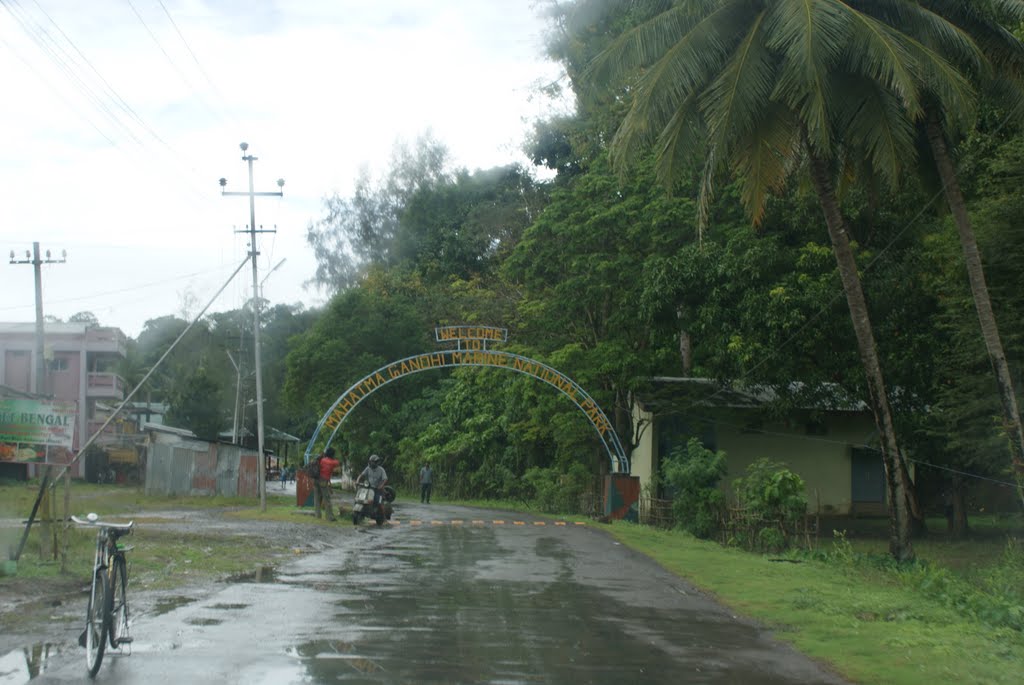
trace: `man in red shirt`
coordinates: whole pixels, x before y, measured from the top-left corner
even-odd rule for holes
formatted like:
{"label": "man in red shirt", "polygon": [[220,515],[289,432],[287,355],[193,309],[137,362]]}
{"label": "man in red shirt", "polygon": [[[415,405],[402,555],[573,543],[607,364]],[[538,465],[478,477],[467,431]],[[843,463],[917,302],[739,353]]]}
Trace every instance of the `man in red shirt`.
{"label": "man in red shirt", "polygon": [[320,519],[322,506],[328,522],[336,520],[332,505],[330,481],[332,473],[340,467],[340,462],[334,458],[335,451],[333,447],[328,447],[319,460],[320,471],[319,476],[315,483],[316,494],[315,501],[315,516]]}

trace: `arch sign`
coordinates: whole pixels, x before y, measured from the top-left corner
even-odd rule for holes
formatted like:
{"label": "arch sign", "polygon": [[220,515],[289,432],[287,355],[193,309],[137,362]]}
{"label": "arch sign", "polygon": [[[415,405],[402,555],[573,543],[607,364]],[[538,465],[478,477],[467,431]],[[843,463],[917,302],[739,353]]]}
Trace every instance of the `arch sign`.
{"label": "arch sign", "polygon": [[435,339],[438,343],[455,345],[455,347],[416,355],[393,362],[363,377],[342,394],[320,420],[308,444],[304,457],[307,463],[322,432],[331,431],[325,446],[329,445],[348,416],[364,399],[385,385],[412,374],[436,369],[466,366],[499,368],[531,376],[553,387],[570,399],[585,416],[596,431],[609,457],[612,472],[628,474],[630,469],[628,459],[610,421],[594,400],[574,381],[560,372],[538,361],[512,353],[490,349],[489,344],[507,342],[507,329],[488,326],[451,326],[435,328]]}

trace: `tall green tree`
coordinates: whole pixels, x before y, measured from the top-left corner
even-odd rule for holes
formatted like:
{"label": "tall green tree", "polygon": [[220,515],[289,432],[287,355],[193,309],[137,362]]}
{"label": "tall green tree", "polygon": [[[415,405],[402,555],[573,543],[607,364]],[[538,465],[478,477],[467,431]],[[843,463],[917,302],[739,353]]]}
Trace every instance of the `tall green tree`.
{"label": "tall green tree", "polygon": [[[992,390],[992,368],[984,343],[978,335],[976,314],[970,289],[964,281],[961,251],[957,235],[946,224],[924,243],[931,260],[923,284],[942,304],[936,321],[945,342],[937,365],[928,413],[922,414],[921,431],[934,445],[934,452],[953,473],[945,472],[946,485],[954,485],[954,534],[961,535],[968,531],[966,496],[970,492],[970,481],[956,476],[960,471],[1005,480],[1012,446],[1004,431],[1000,399]],[[1011,368],[1021,369],[1024,327],[1024,277],[1019,266],[1024,258],[1024,230],[1019,221],[1024,205],[1019,189],[1024,167],[1024,135],[978,134],[964,152],[971,174],[964,179],[974,188],[969,207],[981,254],[992,282],[991,293],[994,310],[1000,312],[1000,322]]]}
{"label": "tall green tree", "polygon": [[969,89],[962,75],[907,36],[837,0],[682,0],[623,34],[593,62],[587,77],[598,85],[628,86],[630,108],[610,147],[620,167],[632,163],[643,148],[656,147],[659,175],[670,188],[694,150],[701,150],[705,168],[701,208],[705,218],[717,176],[728,173],[739,179],[743,203],[755,225],[763,218],[768,196],[785,188],[793,172],[801,167],[809,175],[826,222],[867,381],[869,399],[879,431],[891,505],[890,552],[899,560],[913,559],[908,510],[908,479],[898,444],[876,344],[848,230],[835,187],[839,172],[864,165],[895,184],[905,159],[913,157],[913,131],[904,113],[920,110],[920,83],[931,82],[938,97],[953,100]]}
{"label": "tall green tree", "polygon": [[363,168],[351,198],[335,194],[325,199],[325,215],[307,227],[307,241],[313,249],[317,262],[317,269],[310,283],[330,295],[357,284],[370,264],[395,265],[400,261],[395,242],[399,234],[402,215],[410,198],[421,189],[433,187],[450,179],[449,154],[446,147],[427,132],[411,146],[403,142],[396,143],[387,169],[380,178],[375,178],[369,169]]}
{"label": "tall green tree", "polygon": [[640,277],[649,254],[662,251],[673,252],[693,237],[693,204],[684,199],[667,197],[655,183],[650,167],[639,168],[626,184],[619,183],[605,156],[592,162],[589,170],[553,192],[550,203],[524,235],[523,239],[504,264],[504,274],[522,292],[520,338],[561,371],[571,375],[607,409],[627,453],[639,442],[641,428],[632,423],[631,400],[643,379],[657,375],[671,364],[673,353],[656,343],[641,314],[643,284]]}
{"label": "tall green tree", "polygon": [[187,427],[204,440],[216,441],[226,418],[221,399],[222,388],[210,378],[205,368],[199,367],[179,380],[168,397],[170,406],[167,419],[172,425]]}
{"label": "tall green tree", "polygon": [[[1024,108],[1024,43],[1001,22],[1008,21],[1018,27],[1024,20],[1024,3],[1019,0],[929,0],[919,3],[889,2],[862,2],[863,9],[901,31],[913,36],[924,45],[945,57],[984,88],[980,91],[1005,104],[1007,115],[1018,119]],[[924,113],[917,121],[925,135],[944,195],[958,233],[974,306],[998,391],[1003,417],[1003,429],[1009,440],[1013,471],[1017,479],[1019,496],[1024,504],[1024,434],[1013,380],[992,304],[980,250],[955,165],[950,143],[968,133],[974,122],[975,102],[942,99],[927,92],[923,101]]]}

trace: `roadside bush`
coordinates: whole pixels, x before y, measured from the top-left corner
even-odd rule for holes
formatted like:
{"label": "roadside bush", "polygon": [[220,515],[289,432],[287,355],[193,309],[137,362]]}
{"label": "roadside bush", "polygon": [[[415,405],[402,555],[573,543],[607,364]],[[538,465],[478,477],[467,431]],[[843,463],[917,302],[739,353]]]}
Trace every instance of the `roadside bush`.
{"label": "roadside bush", "polygon": [[[895,569],[899,578],[906,584],[933,600],[991,626],[1008,628],[1024,632],[1024,604],[1019,587],[1012,587],[997,579],[1004,573],[1014,575],[1015,571],[1005,566],[1005,562],[990,569],[986,576],[972,581],[959,577],[948,569],[926,563],[918,562]],[[1018,568],[1016,575],[1021,575]]]}
{"label": "roadside bush", "polygon": [[582,496],[591,485],[592,477],[587,468],[581,464],[572,464],[567,471],[556,468],[546,468],[534,467],[527,470],[523,477],[535,505],[543,512],[553,514],[574,514],[578,512]]}
{"label": "roadside bush", "polygon": [[673,511],[677,525],[699,538],[708,539],[713,537],[720,531],[725,499],[724,495],[718,486],[727,471],[725,453],[712,451],[704,447],[698,439],[692,437],[685,448],[675,448],[663,466],[663,476],[668,488],[674,492]]}
{"label": "roadside bush", "polygon": [[834,531],[835,538],[831,551],[813,557],[829,563],[847,566],[894,580],[910,588],[937,604],[951,608],[958,613],[995,628],[1008,628],[1024,633],[1024,548],[1019,541],[1012,537],[1008,539],[1002,558],[995,564],[987,567],[980,573],[963,576],[943,566],[920,560],[909,563],[898,562],[887,554],[864,554],[855,552],[846,537],[845,531]]}
{"label": "roadside bush", "polygon": [[732,541],[747,548],[768,552],[777,552],[788,548],[806,511],[807,505],[804,480],[784,466],[765,459],[759,459],[747,467],[747,476],[734,480],[734,490],[738,506],[732,522]]}

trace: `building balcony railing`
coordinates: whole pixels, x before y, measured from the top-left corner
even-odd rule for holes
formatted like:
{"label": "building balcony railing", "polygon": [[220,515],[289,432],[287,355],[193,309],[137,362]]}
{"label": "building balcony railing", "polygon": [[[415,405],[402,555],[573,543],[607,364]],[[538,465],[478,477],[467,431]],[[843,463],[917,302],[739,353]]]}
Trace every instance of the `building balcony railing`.
{"label": "building balcony railing", "polygon": [[93,398],[108,398],[123,399],[125,391],[125,380],[116,374],[112,373],[91,372],[87,374],[87,396]]}

